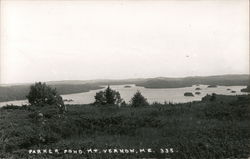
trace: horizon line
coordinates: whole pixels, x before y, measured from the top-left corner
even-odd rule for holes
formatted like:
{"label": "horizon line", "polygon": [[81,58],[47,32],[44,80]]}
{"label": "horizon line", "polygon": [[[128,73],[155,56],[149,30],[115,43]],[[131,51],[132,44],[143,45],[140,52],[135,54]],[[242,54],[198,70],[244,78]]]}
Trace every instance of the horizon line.
{"label": "horizon line", "polygon": [[250,73],[246,74],[248,73],[242,74],[242,73],[240,74],[222,74],[210,75],[206,75],[202,76],[202,75],[184,76],[159,76],[151,77],[147,77],[139,78],[141,77],[135,78],[111,78],[113,79],[106,78],[90,79],[80,79],[70,80],[66,79],[58,80],[39,81],[29,82],[11,83],[0,83],[0,86],[11,85],[22,85],[31,84],[37,82],[46,82],[44,83],[54,82],[71,81],[86,81],[86,82],[90,81],[94,81],[109,80],[118,80],[116,81],[123,80],[130,80],[147,79],[164,78],[183,78],[200,77],[207,77],[220,76],[239,75],[250,75]]}

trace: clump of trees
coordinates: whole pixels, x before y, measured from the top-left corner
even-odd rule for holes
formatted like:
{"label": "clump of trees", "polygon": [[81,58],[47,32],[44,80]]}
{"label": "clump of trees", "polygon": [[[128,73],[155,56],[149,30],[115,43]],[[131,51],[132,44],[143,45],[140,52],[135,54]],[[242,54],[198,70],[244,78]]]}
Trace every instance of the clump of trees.
{"label": "clump of trees", "polygon": [[123,99],[121,97],[119,92],[111,89],[109,85],[104,91],[100,91],[96,93],[95,97],[95,101],[94,104],[98,104],[105,105],[109,104],[112,105],[120,105],[123,101]]}
{"label": "clump of trees", "polygon": [[[95,97],[95,101],[94,104],[99,105],[113,105],[124,106],[128,106],[126,102],[122,99],[119,92],[111,89],[109,85],[104,91],[100,91],[96,93]],[[132,107],[136,107],[147,106],[150,104],[146,101],[148,100],[142,95],[140,91],[137,91],[131,99],[130,104],[128,104]]]}
{"label": "clump of trees", "polygon": [[62,97],[60,96],[55,88],[52,88],[47,85],[44,83],[38,82],[36,83],[30,87],[30,90],[27,96],[28,101],[31,105],[38,106],[42,107],[48,105],[53,105],[57,106],[60,111],[60,112],[64,112],[66,109],[66,108],[63,101]]}
{"label": "clump of trees", "polygon": [[140,91],[137,91],[132,98],[130,102],[132,107],[136,107],[147,106],[150,104],[146,101],[148,100],[142,95]]}

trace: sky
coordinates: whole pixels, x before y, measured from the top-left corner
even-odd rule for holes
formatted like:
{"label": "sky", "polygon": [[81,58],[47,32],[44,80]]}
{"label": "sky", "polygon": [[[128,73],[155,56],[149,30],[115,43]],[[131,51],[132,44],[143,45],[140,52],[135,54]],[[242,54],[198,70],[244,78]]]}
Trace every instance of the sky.
{"label": "sky", "polygon": [[199,0],[180,1],[168,0],[162,1],[138,0],[132,1],[128,0],[98,1],[77,0],[67,1],[51,1],[29,0],[16,1],[1,0],[1,25],[0,84],[33,82],[38,81],[72,80],[108,79],[146,78],[163,77],[204,76],[226,74],[249,74],[249,0]]}

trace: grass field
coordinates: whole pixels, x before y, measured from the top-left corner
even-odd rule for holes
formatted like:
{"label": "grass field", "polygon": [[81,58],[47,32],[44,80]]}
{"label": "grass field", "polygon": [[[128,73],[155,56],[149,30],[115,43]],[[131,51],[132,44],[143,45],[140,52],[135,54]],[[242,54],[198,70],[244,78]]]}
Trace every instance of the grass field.
{"label": "grass field", "polygon": [[[250,96],[227,96],[217,95],[214,97],[208,96],[204,97],[202,101],[182,104],[155,104],[145,107],[138,108],[109,106],[79,105],[68,106],[68,111],[63,115],[58,115],[56,107],[50,106],[38,109],[33,106],[8,106],[0,109],[0,158],[106,158],[131,158],[146,157],[160,158],[164,157],[179,158],[244,158],[250,157]],[[54,154],[29,154],[27,150],[34,149],[50,149],[48,148],[63,150],[71,149],[76,150],[96,149],[100,150],[113,149],[134,149],[139,153],[96,153],[74,154],[52,153]],[[173,148],[174,153],[161,153],[160,149],[165,148]],[[153,153],[138,152],[142,149],[150,148],[155,151]]]}

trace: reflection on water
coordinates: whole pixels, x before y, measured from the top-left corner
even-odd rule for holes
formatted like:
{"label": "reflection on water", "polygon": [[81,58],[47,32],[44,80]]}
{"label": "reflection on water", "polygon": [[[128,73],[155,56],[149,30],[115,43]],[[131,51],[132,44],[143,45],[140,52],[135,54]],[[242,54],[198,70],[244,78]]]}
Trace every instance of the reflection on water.
{"label": "reflection on water", "polygon": [[[122,98],[127,102],[129,102],[132,97],[137,90],[139,90],[148,100],[151,103],[155,101],[163,103],[163,102],[182,103],[193,101],[198,101],[202,99],[206,94],[211,94],[213,93],[227,95],[233,95],[248,94],[240,91],[241,89],[247,87],[245,86],[221,86],[209,88],[208,87],[207,85],[193,85],[192,87],[174,88],[154,89],[150,89],[133,85],[110,85],[111,88],[120,92]],[[62,95],[63,99],[66,99],[65,104],[86,104],[94,102],[94,97],[97,91],[104,90],[105,88],[102,89],[89,91],[90,92],[78,93],[74,94]],[[9,104],[18,105],[27,104],[27,100],[18,100],[20,101],[0,102],[0,106],[5,106],[3,105]],[[185,91],[186,92],[191,92],[195,95],[193,96],[184,96]],[[196,92],[201,92],[199,93],[194,93]],[[74,101],[69,101],[72,100]]]}

